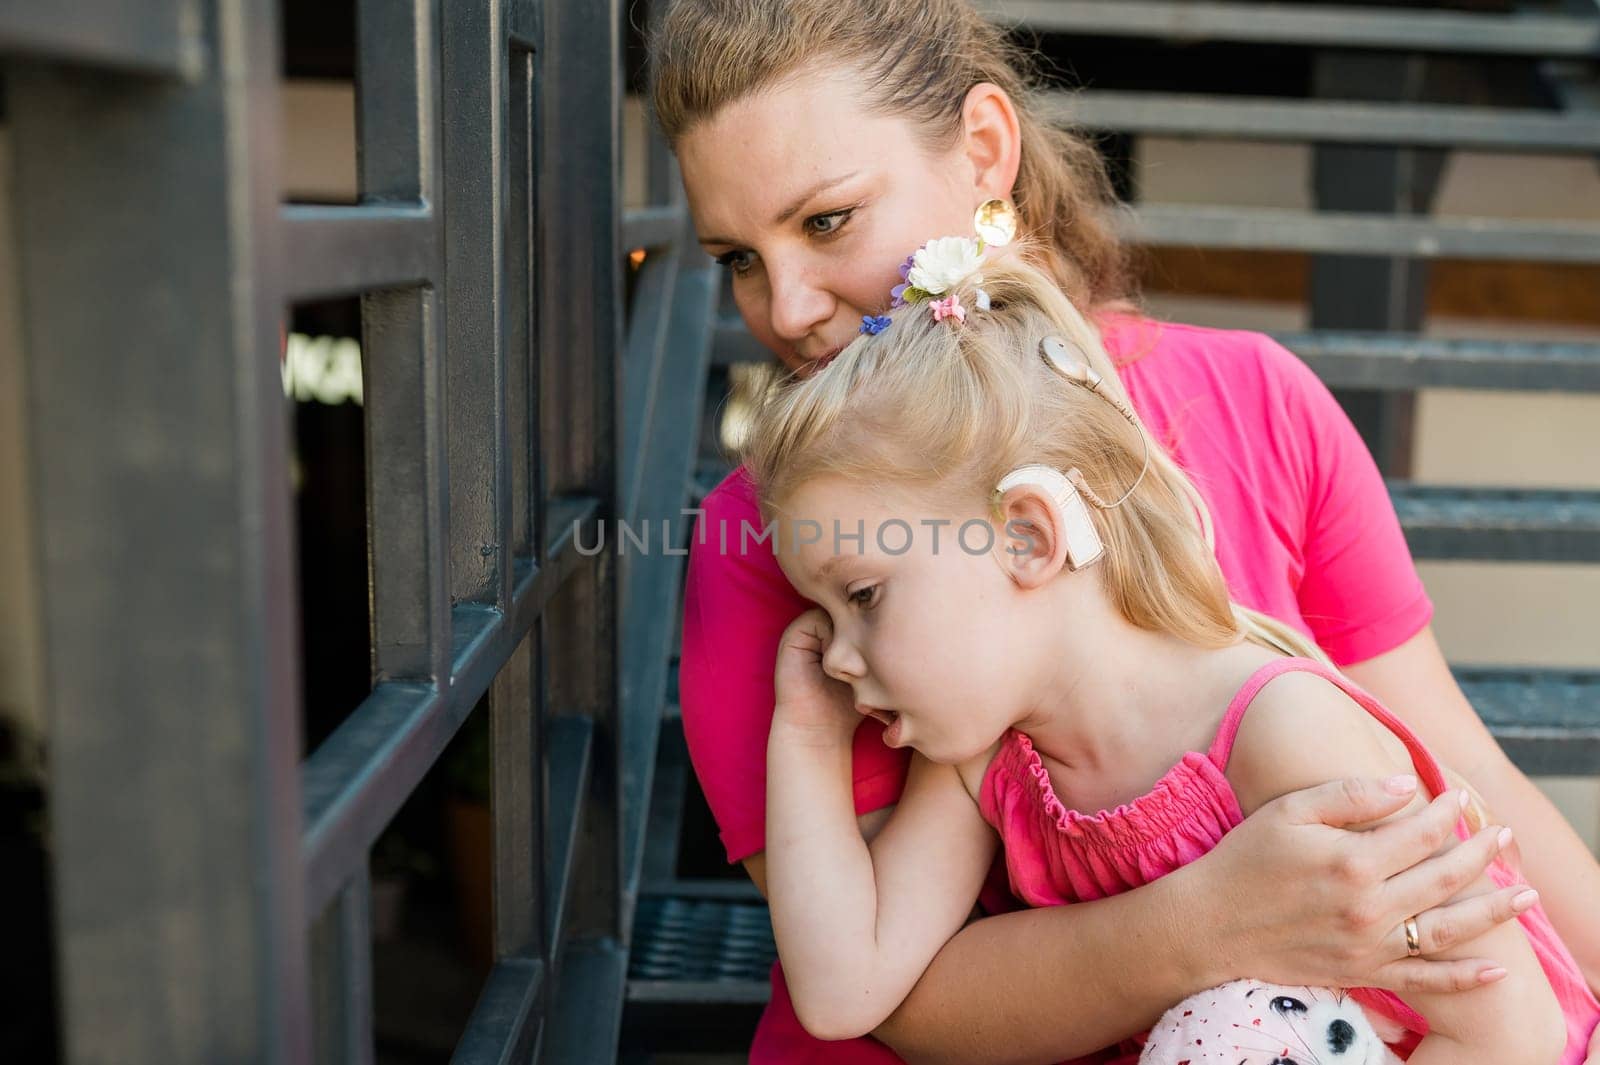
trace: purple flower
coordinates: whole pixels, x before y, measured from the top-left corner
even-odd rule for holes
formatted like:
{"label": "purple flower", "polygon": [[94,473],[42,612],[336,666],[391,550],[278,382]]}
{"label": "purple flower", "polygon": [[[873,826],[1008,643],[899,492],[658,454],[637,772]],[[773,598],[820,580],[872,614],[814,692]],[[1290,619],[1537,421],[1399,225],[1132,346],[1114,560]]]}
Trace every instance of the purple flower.
{"label": "purple flower", "polygon": [[888,316],[869,316],[863,317],[859,332],[865,335],[875,336],[888,328],[893,320]]}
{"label": "purple flower", "polygon": [[903,283],[892,288],[890,293],[892,298],[891,309],[897,309],[905,305],[903,294],[905,290],[909,287],[908,283]]}
{"label": "purple flower", "polygon": [[909,272],[914,267],[915,252],[911,253],[899,267],[899,275],[903,281],[908,280]]}

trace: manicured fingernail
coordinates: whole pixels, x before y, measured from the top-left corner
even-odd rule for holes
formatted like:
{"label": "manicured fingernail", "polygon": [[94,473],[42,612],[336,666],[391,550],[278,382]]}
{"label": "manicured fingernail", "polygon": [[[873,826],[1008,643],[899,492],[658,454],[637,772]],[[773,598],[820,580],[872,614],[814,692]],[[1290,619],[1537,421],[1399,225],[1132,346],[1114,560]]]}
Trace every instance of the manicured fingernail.
{"label": "manicured fingernail", "polygon": [[1468,794],[1465,790],[1461,790],[1458,794],[1458,802],[1461,809],[1466,809],[1469,804],[1470,798]]}
{"label": "manicured fingernail", "polygon": [[1509,846],[1513,838],[1513,833],[1509,826],[1501,829],[1497,836],[1497,844],[1499,849],[1503,850]]}
{"label": "manicured fingernail", "polygon": [[1387,779],[1384,786],[1388,792],[1398,795],[1408,794],[1416,790],[1418,783],[1417,778],[1413,775],[1395,775]]}
{"label": "manicured fingernail", "polygon": [[1485,984],[1495,982],[1504,978],[1507,974],[1507,970],[1502,967],[1493,967],[1479,972],[1479,982]]}
{"label": "manicured fingernail", "polygon": [[1520,913],[1532,907],[1538,900],[1539,896],[1537,891],[1529,888],[1513,897],[1511,905],[1514,912]]}

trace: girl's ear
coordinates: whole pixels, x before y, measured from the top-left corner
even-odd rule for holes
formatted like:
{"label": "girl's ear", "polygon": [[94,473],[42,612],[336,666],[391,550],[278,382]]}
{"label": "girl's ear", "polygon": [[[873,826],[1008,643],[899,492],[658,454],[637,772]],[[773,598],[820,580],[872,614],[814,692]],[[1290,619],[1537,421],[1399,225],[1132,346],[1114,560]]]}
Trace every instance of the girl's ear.
{"label": "girl's ear", "polygon": [[1022,589],[1038,588],[1055,577],[1067,565],[1067,544],[1061,516],[1046,491],[1036,483],[1017,484],[1005,492],[997,505],[1002,528],[993,552],[1003,571]]}
{"label": "girl's ear", "polygon": [[1021,160],[1021,134],[1016,106],[1005,91],[993,83],[983,82],[969,90],[963,105],[964,151],[973,168],[975,199],[974,206],[989,199],[1012,200]]}

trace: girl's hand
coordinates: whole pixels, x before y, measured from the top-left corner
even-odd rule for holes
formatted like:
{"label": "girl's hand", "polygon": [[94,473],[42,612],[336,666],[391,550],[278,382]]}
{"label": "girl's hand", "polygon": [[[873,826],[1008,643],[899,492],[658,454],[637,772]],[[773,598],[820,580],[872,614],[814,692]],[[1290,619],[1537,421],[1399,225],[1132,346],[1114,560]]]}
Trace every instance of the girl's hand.
{"label": "girl's hand", "polygon": [[[1534,904],[1533,892],[1520,885],[1451,903],[1447,901],[1477,879],[1500,849],[1495,831],[1485,830],[1444,854],[1434,854],[1453,834],[1461,810],[1458,791],[1446,792],[1423,809],[1366,831],[1347,831],[1342,827],[1377,821],[1402,808],[1414,794],[1414,781],[1407,790],[1389,790],[1381,780],[1354,778],[1290,793],[1262,806],[1222,840],[1207,861],[1213,881],[1193,912],[1211,918],[1210,944],[1220,952],[1224,979],[1248,977],[1293,985],[1383,987],[1398,993],[1463,990],[1500,979],[1495,959],[1430,960],[1428,954],[1474,939]],[[1403,921],[1415,914],[1423,955],[1408,958]]]}
{"label": "girl's hand", "polygon": [[817,732],[828,738],[849,740],[861,721],[850,685],[828,676],[822,668],[823,656],[831,643],[833,632],[831,621],[824,610],[814,607],[796,618],[781,635],[775,671],[775,723],[807,732]]}

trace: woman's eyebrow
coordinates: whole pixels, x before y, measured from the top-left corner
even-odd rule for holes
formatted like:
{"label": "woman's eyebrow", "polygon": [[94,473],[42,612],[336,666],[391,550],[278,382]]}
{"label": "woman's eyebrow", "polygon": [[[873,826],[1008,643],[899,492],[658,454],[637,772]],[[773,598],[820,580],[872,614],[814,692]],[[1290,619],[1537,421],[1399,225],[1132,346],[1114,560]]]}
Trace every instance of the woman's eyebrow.
{"label": "woman's eyebrow", "polygon": [[776,217],[775,223],[780,225],[786,223],[802,210],[813,198],[857,176],[861,172],[857,170],[846,174],[824,179],[807,189]]}
{"label": "woman's eyebrow", "polygon": [[[797,214],[813,199],[825,192],[856,177],[861,172],[857,170],[842,175],[826,178],[809,187],[776,216],[774,224],[781,225],[787,222]],[[696,239],[702,245],[722,245],[737,246],[740,242],[727,237],[715,236],[701,236]]]}

